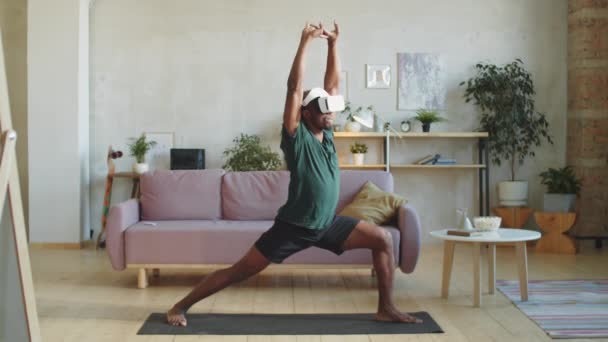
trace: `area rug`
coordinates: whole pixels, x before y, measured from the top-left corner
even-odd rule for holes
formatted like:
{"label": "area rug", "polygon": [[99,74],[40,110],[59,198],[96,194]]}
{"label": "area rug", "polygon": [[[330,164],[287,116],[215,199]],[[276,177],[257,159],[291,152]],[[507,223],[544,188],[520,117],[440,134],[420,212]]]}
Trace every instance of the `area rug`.
{"label": "area rug", "polygon": [[583,338],[608,337],[608,280],[567,280],[529,281],[528,290],[528,302],[521,302],[519,287],[519,281],[509,280],[499,280],[496,287],[503,293],[525,314],[547,333],[551,338]]}
{"label": "area rug", "polygon": [[151,314],[139,331],[139,335],[288,335],[330,335],[395,334],[443,333],[443,331],[427,312],[415,312],[410,314],[423,320],[423,323],[415,324],[405,324],[386,322],[378,322],[373,320],[374,314],[195,314],[188,315],[188,325],[184,327],[175,327],[167,324],[165,314],[159,313]]}

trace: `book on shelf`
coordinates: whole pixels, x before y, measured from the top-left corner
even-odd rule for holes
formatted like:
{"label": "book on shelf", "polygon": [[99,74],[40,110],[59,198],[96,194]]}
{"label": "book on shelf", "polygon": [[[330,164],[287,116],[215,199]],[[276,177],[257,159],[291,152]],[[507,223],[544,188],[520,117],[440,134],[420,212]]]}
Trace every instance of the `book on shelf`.
{"label": "book on shelf", "polygon": [[416,161],[414,164],[422,165],[432,163],[440,158],[440,155],[438,154],[430,154]]}
{"label": "book on shelf", "polygon": [[435,159],[432,164],[435,165],[451,165],[456,164],[456,160],[455,159],[443,158],[437,158],[439,159]]}
{"label": "book on shelf", "polygon": [[447,235],[461,236],[470,237],[478,236],[482,236],[484,235],[484,231],[478,230],[470,230],[452,229],[448,229],[447,231]]}

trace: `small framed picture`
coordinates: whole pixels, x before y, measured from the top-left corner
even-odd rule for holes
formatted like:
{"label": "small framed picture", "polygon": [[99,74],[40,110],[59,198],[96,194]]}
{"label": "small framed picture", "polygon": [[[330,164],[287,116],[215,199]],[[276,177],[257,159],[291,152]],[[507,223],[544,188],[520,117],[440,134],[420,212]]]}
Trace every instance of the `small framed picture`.
{"label": "small framed picture", "polygon": [[175,136],[174,132],[146,132],[146,141],[155,141],[156,145],[152,147],[149,152],[148,157],[150,158],[149,162],[151,169],[162,170],[170,170],[170,149],[174,147],[175,143]]}
{"label": "small framed picture", "polygon": [[366,88],[389,88],[391,79],[391,70],[390,65],[384,65],[366,64]]}

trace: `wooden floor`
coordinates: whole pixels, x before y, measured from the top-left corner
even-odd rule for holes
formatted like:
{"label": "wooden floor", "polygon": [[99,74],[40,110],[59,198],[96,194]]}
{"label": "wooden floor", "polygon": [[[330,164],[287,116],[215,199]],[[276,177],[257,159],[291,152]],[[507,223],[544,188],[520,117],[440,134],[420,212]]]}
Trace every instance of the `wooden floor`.
{"label": "wooden floor", "polygon": [[[412,275],[397,273],[394,296],[398,307],[404,311],[428,311],[444,330],[446,334],[400,335],[292,336],[139,336],[135,334],[151,312],[163,312],[184,295],[210,270],[161,271],[161,278],[151,278],[150,287],[144,290],[137,289],[136,270],[117,272],[112,270],[104,250],[31,250],[33,273],[42,336],[44,341],[276,341],[479,341],[541,341],[550,340],[545,333],[523,314],[498,291],[492,296],[487,294],[487,281],[483,281],[484,291],[481,308],[472,308],[472,278],[470,262],[472,254],[466,245],[456,245],[450,296],[447,300],[440,299],[442,251],[441,245],[424,246],[420,262]],[[190,312],[243,313],[373,313],[376,307],[377,293],[369,270],[315,270],[274,268],[266,271],[242,283],[229,288],[195,305]],[[598,251],[591,244],[583,245],[582,253],[574,256],[529,253],[529,279],[587,279],[608,278],[608,247]],[[497,248],[497,279],[518,279],[513,249],[508,247]],[[488,275],[483,268],[482,276]]]}

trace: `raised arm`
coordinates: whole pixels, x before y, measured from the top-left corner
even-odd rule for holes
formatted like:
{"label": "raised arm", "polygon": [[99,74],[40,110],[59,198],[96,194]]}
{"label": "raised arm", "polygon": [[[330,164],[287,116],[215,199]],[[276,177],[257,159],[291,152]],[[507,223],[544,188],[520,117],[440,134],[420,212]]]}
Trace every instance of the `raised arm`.
{"label": "raised arm", "polygon": [[301,119],[301,107],[303,96],[302,82],[304,69],[304,57],[308,45],[311,40],[317,37],[324,37],[322,27],[309,24],[308,23],[302,32],[300,43],[292,65],[287,84],[287,91],[283,119],[283,123],[289,134],[293,135]]}
{"label": "raised arm", "polygon": [[341,66],[337,50],[337,41],[339,34],[339,29],[338,24],[334,22],[334,30],[331,32],[324,30],[323,34],[327,36],[328,44],[328,50],[326,70],[324,82],[324,87],[327,92],[331,95],[335,95],[339,94],[339,86],[340,80]]}

